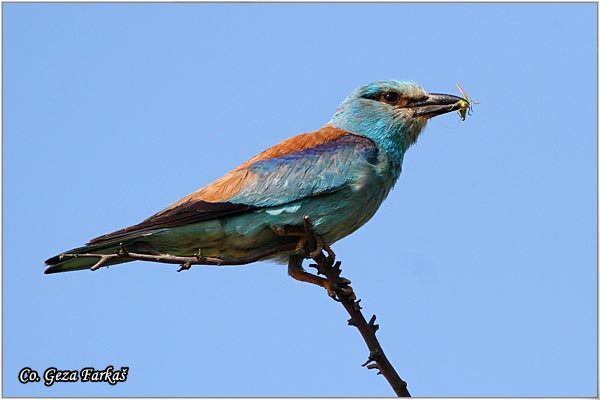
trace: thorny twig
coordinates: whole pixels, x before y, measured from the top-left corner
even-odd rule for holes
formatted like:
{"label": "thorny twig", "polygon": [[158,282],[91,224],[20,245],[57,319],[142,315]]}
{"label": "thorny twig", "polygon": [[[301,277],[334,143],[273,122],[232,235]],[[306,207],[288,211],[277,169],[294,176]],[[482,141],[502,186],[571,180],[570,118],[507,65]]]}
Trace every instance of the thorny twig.
{"label": "thorny twig", "polygon": [[59,255],[61,259],[68,258],[99,258],[98,262],[91,267],[90,270],[96,270],[104,266],[108,266],[110,261],[145,261],[180,265],[179,271],[190,269],[192,265],[215,265],[219,266],[234,265],[241,265],[251,263],[272,255],[293,250],[296,245],[293,243],[289,244],[281,245],[257,252],[245,257],[228,258],[226,257],[212,257],[204,256],[200,250],[193,256],[178,256],[158,252],[149,246],[144,246],[152,254],[128,252],[121,243],[120,248],[117,252],[109,254],[83,253],[78,254],[74,253],[67,253]]}
{"label": "thorny twig", "polygon": [[[313,233],[309,217],[304,216],[305,248],[306,258],[310,258],[317,263],[309,266],[316,268],[319,274],[324,275],[331,285],[334,299],[342,304],[350,316],[348,324],[358,329],[370,352],[367,361],[361,365],[369,369],[377,369],[379,374],[383,375],[392,387],[398,397],[410,397],[406,382],[401,379],[387,358],[375,334],[379,327],[375,322],[375,315],[367,322],[361,311],[360,300],[357,299],[348,279],[341,277],[341,261],[335,261],[335,254],[326,242],[319,236]],[[117,252],[110,254],[95,254],[91,253],[75,254],[62,254],[60,258],[94,257],[100,260],[89,269],[96,270],[103,266],[107,266],[113,261],[146,261],[181,265],[178,271],[190,269],[192,265],[239,265],[251,263],[279,253],[293,251],[296,247],[296,243],[291,243],[273,247],[241,258],[225,258],[204,256],[200,250],[193,256],[178,256],[160,253],[148,245],[139,242],[151,254],[130,252],[121,243]],[[326,256],[323,251],[327,252]]]}
{"label": "thorny twig", "polygon": [[[361,365],[371,369],[377,369],[379,374],[383,375],[392,387],[398,397],[410,397],[406,382],[401,379],[387,358],[375,334],[379,327],[375,322],[375,315],[367,322],[361,311],[360,300],[357,300],[349,280],[341,277],[340,261],[335,262],[335,256],[327,244],[326,244],[312,232],[309,217],[304,217],[304,224],[307,240],[307,246],[314,246],[314,248],[309,247],[310,257],[317,263],[309,265],[317,269],[318,273],[324,275],[329,281],[338,301],[342,304],[350,316],[348,324],[358,329],[370,352],[367,361]],[[327,252],[327,256],[323,255],[323,250]]]}

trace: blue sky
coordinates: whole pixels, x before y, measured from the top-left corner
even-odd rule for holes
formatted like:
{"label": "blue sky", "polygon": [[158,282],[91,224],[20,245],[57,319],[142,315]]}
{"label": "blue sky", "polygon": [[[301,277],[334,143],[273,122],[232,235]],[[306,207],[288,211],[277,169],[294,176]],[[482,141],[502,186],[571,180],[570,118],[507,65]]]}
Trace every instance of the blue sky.
{"label": "blue sky", "polygon": [[[400,180],[373,220],[334,247],[368,315],[377,314],[382,347],[415,396],[597,396],[597,4],[213,4],[4,4],[3,18],[3,396],[393,396],[384,378],[360,366],[369,354],[357,331],[346,325],[346,312],[320,289],[289,279],[284,266],[266,262],[242,267],[199,267],[177,274],[174,266],[138,263],[90,272],[43,275],[43,260],[104,233],[137,223],[180,197],[212,181],[255,154],[289,136],[317,129],[326,123],[344,97],[360,85],[380,79],[413,79],[432,92],[459,94],[454,84],[459,83],[480,103],[463,123],[455,113],[432,120],[415,146],[406,155]],[[102,369],[109,365],[130,367],[127,381],[113,386],[103,383],[20,384],[16,378],[21,368]]]}

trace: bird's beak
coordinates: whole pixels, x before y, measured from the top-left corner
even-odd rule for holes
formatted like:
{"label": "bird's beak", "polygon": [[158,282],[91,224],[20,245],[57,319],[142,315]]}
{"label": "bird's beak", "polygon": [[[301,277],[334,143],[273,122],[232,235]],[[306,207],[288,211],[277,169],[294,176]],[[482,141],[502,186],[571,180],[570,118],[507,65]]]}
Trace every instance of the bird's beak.
{"label": "bird's beak", "polygon": [[453,111],[456,111],[464,107],[465,99],[453,95],[432,93],[427,95],[427,98],[417,100],[409,102],[406,106],[414,109],[416,116],[422,116],[427,118],[431,118],[443,114]]}

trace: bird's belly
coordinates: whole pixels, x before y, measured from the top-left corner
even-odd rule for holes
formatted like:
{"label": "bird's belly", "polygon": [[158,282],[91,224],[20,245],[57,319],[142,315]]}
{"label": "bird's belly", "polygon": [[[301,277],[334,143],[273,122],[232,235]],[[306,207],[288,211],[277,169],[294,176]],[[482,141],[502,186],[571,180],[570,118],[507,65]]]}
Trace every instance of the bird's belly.
{"label": "bird's belly", "polygon": [[378,209],[387,195],[387,191],[383,191],[381,187],[374,187],[359,191],[358,193],[337,192],[330,200],[330,207],[308,203],[305,214],[310,217],[316,233],[320,235],[330,244],[335,242],[352,233],[369,221]]}

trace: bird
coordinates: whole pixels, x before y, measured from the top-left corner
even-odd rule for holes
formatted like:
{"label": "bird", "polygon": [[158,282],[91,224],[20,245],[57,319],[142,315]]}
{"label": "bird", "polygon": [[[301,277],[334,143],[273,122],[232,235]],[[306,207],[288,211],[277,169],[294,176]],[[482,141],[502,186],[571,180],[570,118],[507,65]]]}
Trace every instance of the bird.
{"label": "bird", "polygon": [[[288,272],[293,278],[328,288],[326,280],[305,271],[301,265],[305,257],[294,244],[302,240],[304,217],[309,218],[315,235],[329,245],[351,234],[372,218],[399,178],[405,153],[417,140],[430,118],[453,111],[464,112],[469,100],[454,95],[428,92],[414,81],[382,80],[359,87],[344,99],[328,122],[318,130],[291,137],[260,153],[213,182],[178,200],[140,223],[92,239],[85,245],[47,259],[45,274],[90,269],[98,262],[97,258],[76,256],[84,254],[113,254],[124,248],[129,252],[191,256],[195,254],[231,260],[268,259],[288,264]],[[131,261],[115,258],[105,263],[106,266]]]}

